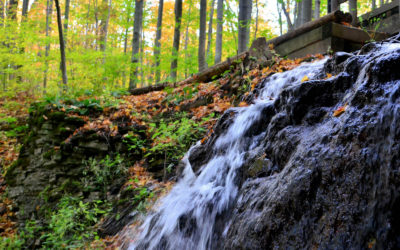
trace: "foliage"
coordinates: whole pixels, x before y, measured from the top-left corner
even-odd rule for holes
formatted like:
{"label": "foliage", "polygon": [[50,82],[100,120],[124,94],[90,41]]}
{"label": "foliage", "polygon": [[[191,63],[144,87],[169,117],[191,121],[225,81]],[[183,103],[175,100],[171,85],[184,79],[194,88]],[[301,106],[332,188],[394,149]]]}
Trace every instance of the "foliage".
{"label": "foliage", "polygon": [[[107,188],[111,183],[112,181],[121,177],[125,176],[128,170],[124,159],[118,155],[111,157],[108,154],[105,158],[99,161],[94,158],[90,158],[89,160],[85,161],[85,170],[83,173],[83,177],[82,181],[84,185],[85,190],[88,191],[99,189],[105,193],[107,192]],[[94,183],[95,186],[90,186],[90,183]]]}

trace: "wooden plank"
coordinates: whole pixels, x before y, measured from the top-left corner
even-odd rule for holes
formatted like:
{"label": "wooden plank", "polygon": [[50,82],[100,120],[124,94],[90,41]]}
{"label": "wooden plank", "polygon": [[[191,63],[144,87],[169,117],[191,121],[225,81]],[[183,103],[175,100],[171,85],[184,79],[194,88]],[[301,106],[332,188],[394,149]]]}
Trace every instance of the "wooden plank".
{"label": "wooden plank", "polygon": [[368,33],[366,31],[356,28],[342,25],[334,23],[332,23],[332,36],[344,39],[349,41],[358,43],[362,44],[372,39],[378,41],[388,38],[389,36],[386,34],[378,32],[374,32]]}
{"label": "wooden plank", "polygon": [[305,33],[299,36],[285,42],[275,47],[276,52],[281,55],[288,55],[295,51],[315,43],[322,40],[324,38],[323,36],[322,27],[313,30]]}
{"label": "wooden plank", "polygon": [[326,54],[328,49],[332,47],[331,46],[332,42],[331,43],[332,38],[326,38],[326,39],[318,41],[311,45],[301,48],[296,51],[294,51],[287,55],[289,57],[287,58],[293,59],[303,57],[309,54]]}

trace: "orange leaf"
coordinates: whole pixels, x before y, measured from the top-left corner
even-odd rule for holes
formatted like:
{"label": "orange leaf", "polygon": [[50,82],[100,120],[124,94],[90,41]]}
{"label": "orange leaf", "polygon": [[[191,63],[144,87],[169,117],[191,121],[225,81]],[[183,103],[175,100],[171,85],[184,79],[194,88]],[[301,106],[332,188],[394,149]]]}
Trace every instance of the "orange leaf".
{"label": "orange leaf", "polygon": [[308,81],[309,81],[309,79],[307,75],[303,77],[301,81],[301,83]]}
{"label": "orange leaf", "polygon": [[347,108],[347,104],[345,104],[345,105],[338,108],[338,109],[334,111],[333,115],[334,117],[338,117],[343,114],[346,110]]}

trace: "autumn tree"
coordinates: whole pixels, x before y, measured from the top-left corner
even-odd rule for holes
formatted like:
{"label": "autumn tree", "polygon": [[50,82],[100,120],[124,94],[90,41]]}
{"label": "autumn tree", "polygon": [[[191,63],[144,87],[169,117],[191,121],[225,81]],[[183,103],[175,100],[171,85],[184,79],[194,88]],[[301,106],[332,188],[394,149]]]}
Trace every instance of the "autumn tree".
{"label": "autumn tree", "polygon": [[159,0],[158,11],[157,19],[156,34],[154,45],[154,49],[155,67],[155,81],[156,83],[160,82],[160,53],[161,45],[160,41],[162,34],[162,24],[163,12],[164,0]]}
{"label": "autumn tree", "polygon": [[137,87],[137,83],[138,69],[137,64],[139,61],[139,57],[138,57],[140,46],[140,39],[142,27],[143,9],[144,0],[136,0],[135,3],[134,24],[133,36],[132,45],[132,52],[131,63],[130,72],[129,89],[131,90]]}
{"label": "autumn tree", "polygon": [[249,42],[250,34],[250,25],[251,19],[252,5],[252,1],[244,0],[239,0],[239,8],[238,29],[238,53],[240,53],[246,51]]}
{"label": "autumn tree", "polygon": [[175,3],[175,10],[174,8],[175,16],[175,22],[174,35],[172,53],[171,71],[171,75],[172,81],[176,82],[177,74],[178,58],[180,39],[180,30],[182,14],[182,0],[176,0]]}
{"label": "autumn tree", "polygon": [[222,46],[223,26],[223,22],[224,4],[224,0],[218,0],[217,5],[217,26],[216,37],[215,56],[215,61],[214,59],[215,64],[220,62],[221,61],[222,51]]}
{"label": "autumn tree", "polygon": [[63,29],[62,24],[60,7],[59,0],[54,0],[55,2],[57,14],[57,19],[59,38],[60,49],[61,61],[61,65],[62,79],[64,86],[64,90],[66,87],[68,82],[67,75],[66,63],[65,50],[64,40],[63,33]]}
{"label": "autumn tree", "polygon": [[198,58],[198,63],[199,73],[207,68],[205,55],[206,35],[206,20],[207,0],[200,0],[200,20],[199,37]]}

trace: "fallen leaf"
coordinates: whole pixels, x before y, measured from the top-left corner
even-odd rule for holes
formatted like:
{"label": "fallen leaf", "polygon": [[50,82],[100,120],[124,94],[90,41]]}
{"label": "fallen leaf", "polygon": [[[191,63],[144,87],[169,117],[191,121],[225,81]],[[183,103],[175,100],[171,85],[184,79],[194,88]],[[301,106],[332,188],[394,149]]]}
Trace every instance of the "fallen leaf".
{"label": "fallen leaf", "polygon": [[308,81],[309,81],[309,77],[307,75],[303,77],[301,81],[301,83]]}
{"label": "fallen leaf", "polygon": [[333,115],[334,117],[338,117],[343,114],[346,110],[347,108],[347,104],[345,104],[345,105],[338,108],[338,109],[334,111]]}

